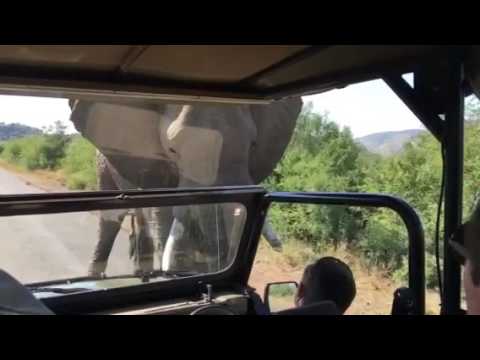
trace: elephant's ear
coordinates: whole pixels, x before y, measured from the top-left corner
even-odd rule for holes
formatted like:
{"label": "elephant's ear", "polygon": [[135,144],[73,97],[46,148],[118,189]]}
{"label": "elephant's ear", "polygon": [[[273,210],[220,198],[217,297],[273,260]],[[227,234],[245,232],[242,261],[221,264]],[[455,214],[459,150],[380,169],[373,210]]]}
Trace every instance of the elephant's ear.
{"label": "elephant's ear", "polygon": [[250,158],[250,173],[255,184],[258,184],[270,175],[282,157],[292,137],[296,123],[302,109],[303,103],[301,98],[290,98],[292,99],[281,100],[268,105],[251,105],[251,111],[254,122],[257,128],[257,137],[256,144],[251,153]]}
{"label": "elephant's ear", "polygon": [[72,99],[69,99],[69,104],[71,111],[70,120],[73,124],[76,130],[83,135],[86,127],[86,122],[88,118],[88,113],[93,103],[90,101],[84,101]]}
{"label": "elephant's ear", "polygon": [[145,102],[135,100],[123,100],[99,102],[88,100],[69,99],[68,103],[71,110],[70,120],[74,125],[75,129],[83,135],[87,127],[87,123],[90,119],[89,116],[91,108],[96,104],[106,104],[122,106],[127,106],[133,109],[156,111],[160,113],[164,110],[165,106],[163,103]]}
{"label": "elephant's ear", "polygon": [[466,78],[470,85],[475,95],[480,99],[480,46],[472,46],[467,57],[465,71]]}

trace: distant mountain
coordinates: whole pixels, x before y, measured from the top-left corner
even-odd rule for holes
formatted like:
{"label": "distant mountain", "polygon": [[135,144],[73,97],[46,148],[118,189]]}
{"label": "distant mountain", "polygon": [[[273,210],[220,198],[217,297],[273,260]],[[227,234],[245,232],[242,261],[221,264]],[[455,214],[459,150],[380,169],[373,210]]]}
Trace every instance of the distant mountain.
{"label": "distant mountain", "polygon": [[8,140],[14,138],[23,137],[32,135],[41,134],[42,132],[40,129],[20,124],[16,123],[6,124],[0,121],[0,141]]}
{"label": "distant mountain", "polygon": [[396,131],[375,133],[355,139],[358,143],[362,144],[365,148],[371,152],[383,155],[392,155],[401,151],[406,144],[421,134],[425,132],[425,130],[415,129],[410,130]]}

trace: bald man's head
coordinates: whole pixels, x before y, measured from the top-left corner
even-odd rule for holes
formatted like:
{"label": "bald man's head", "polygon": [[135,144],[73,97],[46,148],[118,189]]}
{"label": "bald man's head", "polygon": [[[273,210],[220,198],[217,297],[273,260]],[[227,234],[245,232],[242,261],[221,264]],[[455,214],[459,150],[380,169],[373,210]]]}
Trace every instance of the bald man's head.
{"label": "bald man's head", "polygon": [[346,311],[353,301],[356,294],[356,286],[353,274],[347,264],[333,257],[324,257],[309,265],[305,269],[297,294],[297,303],[304,305],[309,305],[316,302],[325,301],[333,301],[342,313]]}

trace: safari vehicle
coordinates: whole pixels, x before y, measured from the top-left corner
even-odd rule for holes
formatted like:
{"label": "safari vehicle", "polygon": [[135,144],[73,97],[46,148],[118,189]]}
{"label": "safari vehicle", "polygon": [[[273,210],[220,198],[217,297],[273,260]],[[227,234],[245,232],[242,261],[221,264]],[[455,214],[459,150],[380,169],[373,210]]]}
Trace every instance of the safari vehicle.
{"label": "safari vehicle", "polygon": [[[27,46],[0,46],[0,89],[2,94],[53,97],[95,103],[112,104],[122,102],[144,109],[155,103],[253,104],[263,106],[294,97],[326,91],[373,79],[383,79],[442,145],[445,156],[445,192],[444,237],[446,242],[461,223],[462,215],[463,135],[463,99],[479,85],[479,51],[473,46],[343,46],[244,45],[238,46],[209,46],[205,45],[173,46],[156,45],[148,46]],[[409,278],[407,291],[411,296],[406,304],[396,305],[392,296],[393,314],[425,314],[425,246],[421,219],[410,205],[401,199],[389,195],[353,193],[269,193],[260,186],[203,186],[189,187],[187,183],[179,188],[146,188],[67,193],[13,194],[0,196],[0,215],[13,223],[17,220],[27,227],[33,217],[49,217],[51,225],[62,223],[68,227],[67,214],[84,214],[99,211],[114,215],[119,212],[171,208],[175,213],[205,209],[215,231],[201,235],[201,223],[182,229],[196,244],[202,235],[211,248],[208,256],[200,256],[188,246],[177,248],[174,257],[175,266],[165,268],[137,247],[137,271],[120,270],[115,274],[102,271],[97,274],[72,277],[67,275],[33,281],[22,281],[31,294],[55,314],[256,314],[254,297],[248,283],[263,226],[270,206],[276,203],[385,207],[395,211],[403,220],[409,236],[408,261]],[[444,246],[442,314],[460,314],[460,266],[449,246]],[[109,142],[117,133],[135,132],[135,125],[124,130],[120,127],[114,132],[95,132],[96,123],[83,124],[79,127],[91,135],[90,139],[108,142],[112,153],[119,154],[127,140]],[[310,314],[331,314],[330,308],[321,306],[310,310]],[[44,260],[47,268],[63,255],[59,252]],[[414,87],[410,86],[401,76],[407,73],[414,73]],[[85,243],[93,243],[95,234],[85,229]],[[269,301],[269,292],[275,284],[271,284],[267,289],[265,302]],[[142,261],[150,262],[148,270],[144,270]],[[130,230],[139,224],[132,220]],[[146,132],[141,141],[148,143]],[[109,121],[114,125],[116,118],[112,116]],[[23,249],[13,256],[22,256]],[[284,314],[297,313],[295,309]],[[226,206],[232,211],[224,213]]]}

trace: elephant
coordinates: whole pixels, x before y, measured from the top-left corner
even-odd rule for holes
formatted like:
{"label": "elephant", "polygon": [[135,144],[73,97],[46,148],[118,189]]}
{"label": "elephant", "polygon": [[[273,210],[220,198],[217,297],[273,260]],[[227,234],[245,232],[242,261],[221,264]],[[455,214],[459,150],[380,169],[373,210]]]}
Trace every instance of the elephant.
{"label": "elephant", "polygon": [[[197,103],[193,104],[171,104],[132,100],[94,101],[71,99],[69,103],[72,110],[70,118],[78,132],[97,148],[97,164],[98,186],[100,190],[116,190],[133,189],[248,185],[259,184],[271,174],[283,155],[290,141],[303,105],[301,98],[289,98],[266,105]],[[238,215],[239,209],[227,204],[215,205],[193,205],[188,207],[158,208],[142,211],[135,210],[135,223],[140,231],[134,244],[143,244],[130,252],[135,259],[136,272],[147,272],[153,269],[153,250],[156,245],[162,267],[168,269],[176,268],[173,261],[182,237],[193,238],[181,234],[183,230],[194,228],[185,224],[194,222],[198,225],[195,231],[207,238],[219,224],[218,219],[222,219],[223,234],[231,234],[236,221],[242,221],[242,215],[232,222],[234,213]],[[127,211],[102,211],[100,216],[99,237],[89,269],[89,275],[96,276],[105,272],[110,252]],[[281,243],[267,219],[262,232],[272,248],[281,249]],[[232,247],[226,246],[225,262],[232,258]],[[220,241],[226,244],[230,238]],[[152,230],[152,223],[157,229]]]}

